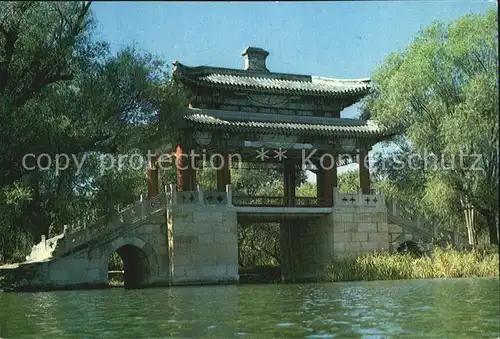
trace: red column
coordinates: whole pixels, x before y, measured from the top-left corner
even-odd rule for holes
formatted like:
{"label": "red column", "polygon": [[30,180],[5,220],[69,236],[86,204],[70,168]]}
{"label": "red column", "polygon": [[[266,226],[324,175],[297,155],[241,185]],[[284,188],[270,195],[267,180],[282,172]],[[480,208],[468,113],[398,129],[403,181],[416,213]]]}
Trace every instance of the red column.
{"label": "red column", "polygon": [[191,191],[196,190],[196,172],[192,165],[192,160],[190,156],[190,152],[187,148],[183,148],[181,144],[177,145],[176,154],[177,181],[177,186],[179,191]]}
{"label": "red column", "polygon": [[157,165],[157,155],[153,156],[149,160],[147,172],[147,179],[148,195],[148,199],[149,199],[158,195],[158,170],[156,165]]}
{"label": "red column", "polygon": [[229,185],[231,182],[230,178],[230,174],[229,153],[226,151],[221,151],[222,158],[217,156],[216,160],[216,164],[217,168],[216,173],[217,187],[217,191],[222,192],[226,192],[226,185]]}
{"label": "red column", "polygon": [[184,160],[182,157],[183,152],[182,147],[179,143],[176,149],[176,158],[175,158],[177,174],[177,187],[179,191],[183,190],[184,183],[183,170],[180,168],[184,168]]}
{"label": "red column", "polygon": [[337,187],[337,183],[338,179],[337,174],[336,158],[337,158],[336,154],[333,152],[329,155],[325,155],[322,163],[324,167],[323,169],[324,173],[324,177],[323,181],[324,185],[323,191],[324,203],[327,206],[333,206],[333,187]]}
{"label": "red column", "polygon": [[369,166],[368,151],[366,147],[365,146],[361,146],[359,152],[359,169],[360,187],[363,195],[364,194],[370,194],[370,177]]}

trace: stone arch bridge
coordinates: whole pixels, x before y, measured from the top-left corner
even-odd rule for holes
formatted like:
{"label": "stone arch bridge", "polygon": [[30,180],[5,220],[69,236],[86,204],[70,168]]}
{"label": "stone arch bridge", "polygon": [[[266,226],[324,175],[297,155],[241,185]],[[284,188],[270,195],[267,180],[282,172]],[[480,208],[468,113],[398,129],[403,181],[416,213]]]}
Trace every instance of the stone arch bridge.
{"label": "stone arch bridge", "polygon": [[25,263],[0,269],[29,272],[29,288],[51,289],[66,288],[95,288],[108,286],[108,263],[112,253],[117,252],[124,261],[125,287],[211,283],[233,283],[239,281],[237,223],[247,221],[281,221],[281,229],[282,277],[284,281],[310,279],[323,275],[333,258],[355,255],[369,251],[393,251],[402,243],[409,240],[424,243],[443,235],[456,243],[462,241],[456,234],[441,230],[427,221],[410,214],[397,204],[385,201],[383,194],[343,194],[334,189],[334,204],[330,207],[317,207],[313,204],[304,203],[291,207],[285,207],[278,204],[259,203],[259,199],[243,199],[232,196],[230,184],[226,187],[226,192],[206,191],[199,187],[194,191],[178,191],[172,184],[169,190],[150,199],[140,201],[111,218],[96,220],[80,227],[67,226],[62,234],[42,241],[34,246]]}

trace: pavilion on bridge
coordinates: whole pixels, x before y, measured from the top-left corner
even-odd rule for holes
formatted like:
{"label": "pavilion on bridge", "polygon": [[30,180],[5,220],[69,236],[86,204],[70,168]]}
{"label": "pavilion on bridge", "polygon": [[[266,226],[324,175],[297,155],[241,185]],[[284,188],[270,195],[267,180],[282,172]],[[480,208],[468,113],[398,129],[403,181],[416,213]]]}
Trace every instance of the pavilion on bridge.
{"label": "pavilion on bridge", "polygon": [[[176,151],[177,157],[177,191],[196,191],[196,171],[193,167],[194,162],[190,157],[181,155],[205,153],[209,157],[217,153],[217,188],[222,193],[231,182],[230,171],[231,155],[238,154],[243,163],[277,163],[283,166],[284,180],[284,196],[276,205],[289,206],[304,205],[333,206],[333,188],[337,186],[337,167],[354,161],[359,163],[360,190],[364,194],[370,194],[370,178],[368,154],[374,144],[390,136],[391,132],[370,121],[342,118],[341,111],[357,102],[370,92],[370,79],[338,79],[272,72],[268,70],[266,63],[268,52],[260,48],[248,47],[243,53],[244,69],[234,69],[206,66],[190,67],[174,61],[173,79],[188,90],[191,100],[183,115],[184,125]],[[313,164],[308,168],[317,174],[317,198],[312,202],[295,198],[297,167]],[[152,165],[148,173],[148,196],[155,196],[158,192],[158,172]]]}
{"label": "pavilion on bridge", "polygon": [[[164,154],[154,155],[148,170],[148,199],[127,208],[109,222],[96,222],[93,227],[65,228],[64,233],[35,246],[27,260],[37,260],[45,282],[50,285],[74,285],[78,283],[108,284],[107,265],[110,253],[121,251],[134,278],[133,284],[162,284],[173,285],[239,281],[238,225],[257,222],[280,222],[280,269],[283,282],[322,278],[331,272],[332,259],[353,256],[372,251],[391,251],[408,241],[430,241],[443,232],[431,221],[409,212],[394,201],[386,203],[383,192],[374,195],[370,191],[370,175],[367,155],[374,144],[391,136],[391,132],[369,121],[341,118],[341,111],[357,102],[370,92],[370,80],[346,80],[270,72],[266,65],[267,52],[261,48],[249,47],[243,53],[245,66],[242,70],[206,66],[190,67],[174,62],[173,79],[185,87],[191,96],[190,104],[182,113],[182,127],[176,150],[177,183],[159,194],[158,168]],[[240,162],[283,167],[284,191],[282,197],[235,197],[231,191],[230,160],[237,154]],[[191,156],[193,152],[217,159],[217,188],[206,190],[197,183],[196,167],[200,167]],[[353,161],[359,162],[360,191],[356,194],[339,193],[337,189],[337,167]],[[298,168],[310,164],[317,177],[317,196],[305,198],[295,196]],[[56,254],[54,265],[45,260]],[[57,241],[56,250],[49,250]]]}

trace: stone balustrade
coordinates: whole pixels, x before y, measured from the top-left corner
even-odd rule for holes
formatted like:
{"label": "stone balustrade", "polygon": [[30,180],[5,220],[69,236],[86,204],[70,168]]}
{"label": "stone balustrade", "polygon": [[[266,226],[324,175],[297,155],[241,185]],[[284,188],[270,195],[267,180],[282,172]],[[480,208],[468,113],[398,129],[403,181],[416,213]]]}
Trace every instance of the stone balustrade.
{"label": "stone balustrade", "polygon": [[[171,184],[169,191],[172,195],[172,205],[224,205],[233,206],[231,185],[226,185],[226,191],[222,192],[211,190],[205,190],[199,184],[196,190],[188,191],[177,191],[177,185]],[[333,188],[334,192],[334,204],[341,207],[358,206],[373,208],[385,208],[385,201],[383,193],[377,194],[362,194],[361,191],[356,194],[339,193],[338,188]],[[238,206],[253,205],[257,204],[261,206],[285,206],[284,202],[285,197],[269,197],[237,196],[235,202]],[[298,202],[296,207],[305,206],[315,207],[323,204],[320,199],[313,197],[295,197]]]}
{"label": "stone balustrade", "polygon": [[[231,185],[227,185],[225,192],[204,189],[198,185],[195,191],[177,191],[176,185],[172,184],[169,188],[165,187],[165,192],[161,193],[152,199],[142,199],[138,202],[129,206],[115,215],[92,220],[81,221],[74,224],[65,226],[62,234],[48,240],[42,239],[41,243],[34,246],[28,260],[39,259],[53,253],[57,246],[57,254],[66,253],[94,239],[102,239],[111,231],[134,224],[167,207],[168,215],[170,206],[183,205],[216,205],[233,206]],[[349,194],[341,193],[334,187],[334,206],[349,207],[362,206],[376,209],[385,205],[383,194]]]}
{"label": "stone balustrade", "polygon": [[226,185],[226,192],[221,192],[214,190],[206,190],[202,188],[199,184],[196,191],[177,191],[177,185],[172,184],[169,191],[172,197],[172,205],[186,205],[190,204],[207,205],[225,205],[232,206],[232,200],[231,185]]}
{"label": "stone balustrade", "polygon": [[63,234],[61,235],[62,241],[59,241],[57,248],[58,253],[64,253],[89,241],[105,234],[115,229],[136,223],[159,211],[167,206],[171,204],[171,192],[165,192],[147,200],[143,199],[123,210],[113,217],[101,218],[80,228],[74,228],[70,226],[66,226]]}
{"label": "stone balustrade", "polygon": [[[232,192],[231,185],[226,185],[226,191],[222,192],[211,190],[205,190],[199,184],[196,190],[186,191],[177,191],[177,185],[171,184],[169,191],[172,195],[172,205],[224,205],[233,206]],[[377,194],[362,194],[361,191],[356,194],[352,194],[340,193],[337,188],[333,188],[334,192],[334,205],[344,207],[357,206],[373,208],[385,208],[385,201],[383,193]],[[253,205],[264,206],[286,206],[285,200],[285,196],[235,196],[235,204],[239,206]],[[296,203],[294,207],[315,207],[324,205],[323,199],[315,197],[295,197]]]}
{"label": "stone balustrade", "polygon": [[467,242],[455,229],[453,231],[440,228],[436,222],[422,216],[414,211],[410,210],[404,206],[393,200],[387,202],[388,215],[391,216],[405,219],[404,225],[398,225],[401,226],[406,226],[410,232],[415,234],[425,241],[430,241],[433,239],[439,239],[447,241],[456,245]]}
{"label": "stone balustrade", "polygon": [[334,201],[334,205],[340,207],[357,207],[380,208],[385,208],[385,198],[383,192],[379,194],[362,194],[361,190],[357,194],[340,193],[337,187],[334,187],[333,190]]}

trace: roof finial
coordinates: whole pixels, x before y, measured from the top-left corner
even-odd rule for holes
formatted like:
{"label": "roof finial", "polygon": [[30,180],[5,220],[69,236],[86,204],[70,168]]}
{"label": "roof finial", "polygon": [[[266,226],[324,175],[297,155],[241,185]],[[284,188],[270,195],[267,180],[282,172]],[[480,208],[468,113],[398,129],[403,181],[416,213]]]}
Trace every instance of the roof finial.
{"label": "roof finial", "polygon": [[261,48],[255,47],[249,47],[241,54],[244,58],[245,62],[245,70],[250,71],[260,71],[269,72],[266,66],[266,59],[269,54],[268,52]]}

